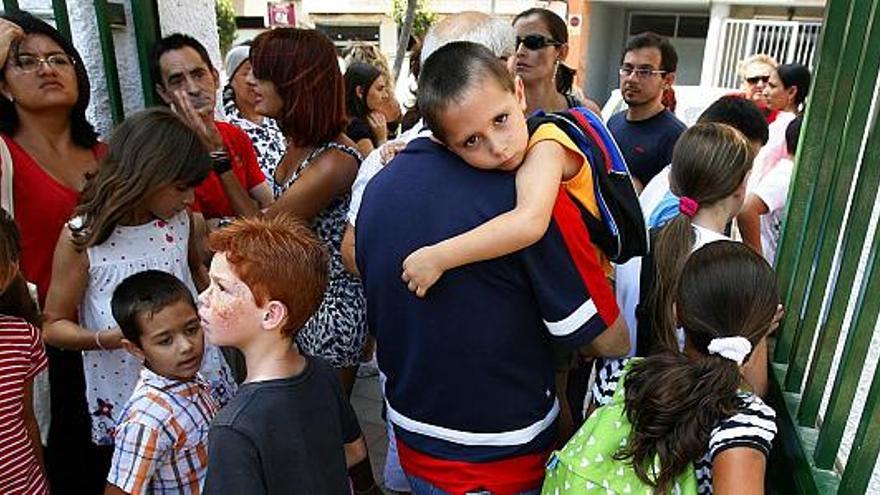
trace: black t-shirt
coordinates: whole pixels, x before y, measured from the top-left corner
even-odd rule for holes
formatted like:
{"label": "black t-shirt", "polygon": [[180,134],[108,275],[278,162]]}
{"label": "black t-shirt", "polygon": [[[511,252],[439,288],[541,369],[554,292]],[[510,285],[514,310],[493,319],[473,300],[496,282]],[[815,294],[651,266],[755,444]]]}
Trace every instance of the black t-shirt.
{"label": "black t-shirt", "polygon": [[364,139],[369,139],[375,148],[376,145],[376,138],[369,124],[365,120],[358,118],[351,118],[345,132],[350,139],[356,143]]}
{"label": "black t-shirt", "polygon": [[647,119],[639,121],[630,121],[626,119],[626,111],[619,112],[611,117],[608,122],[608,126],[626,161],[631,174],[641,182],[642,186],[646,186],[652,178],[671,162],[673,149],[680,135],[686,129],[686,125],[682,122],[669,110],[665,109],[657,114]]}
{"label": "black t-shirt", "polygon": [[242,384],[231,402],[220,411],[212,422],[209,433],[209,459],[205,485],[205,494],[223,494],[345,494],[350,493],[343,445],[357,440],[362,434],[354,412],[343,392],[337,374],[322,360],[308,357],[304,372],[289,378]]}

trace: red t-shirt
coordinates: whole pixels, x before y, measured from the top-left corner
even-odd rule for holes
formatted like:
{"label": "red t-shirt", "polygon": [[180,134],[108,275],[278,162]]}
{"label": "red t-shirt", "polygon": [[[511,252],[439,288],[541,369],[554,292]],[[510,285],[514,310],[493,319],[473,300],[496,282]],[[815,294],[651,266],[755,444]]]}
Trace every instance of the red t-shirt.
{"label": "red t-shirt", "polygon": [[23,402],[25,384],[36,376],[47,364],[46,354],[38,330],[21,319],[0,315],[0,467],[0,493],[8,494],[13,493],[40,494],[48,493],[46,482],[31,444],[24,421]]}
{"label": "red t-shirt", "polygon": [[[10,137],[3,135],[2,137],[8,146],[13,163],[13,191],[15,219],[21,233],[21,245],[22,251],[21,270],[26,280],[37,285],[40,304],[44,303],[49,288],[54,251],[63,226],[69,219],[79,199],[79,192],[59,182],[42,168],[33,158]],[[100,143],[93,148],[94,156],[99,159],[106,151],[106,146]]]}
{"label": "red t-shirt", "polygon": [[[258,164],[255,150],[252,143],[246,133],[232,124],[217,121],[215,123],[231,159],[233,167],[233,172],[246,192],[264,182],[265,178]],[[196,188],[194,211],[200,211],[206,219],[235,216],[235,212],[223,188],[219,177],[212,171],[208,177]]]}

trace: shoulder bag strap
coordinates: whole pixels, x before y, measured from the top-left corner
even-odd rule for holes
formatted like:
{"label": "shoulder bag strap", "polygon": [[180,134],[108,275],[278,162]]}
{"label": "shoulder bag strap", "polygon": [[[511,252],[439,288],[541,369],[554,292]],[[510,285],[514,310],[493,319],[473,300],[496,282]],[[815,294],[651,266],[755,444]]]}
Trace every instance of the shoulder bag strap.
{"label": "shoulder bag strap", "polygon": [[11,217],[14,218],[13,185],[13,167],[11,155],[4,139],[0,136],[0,207],[8,212]]}

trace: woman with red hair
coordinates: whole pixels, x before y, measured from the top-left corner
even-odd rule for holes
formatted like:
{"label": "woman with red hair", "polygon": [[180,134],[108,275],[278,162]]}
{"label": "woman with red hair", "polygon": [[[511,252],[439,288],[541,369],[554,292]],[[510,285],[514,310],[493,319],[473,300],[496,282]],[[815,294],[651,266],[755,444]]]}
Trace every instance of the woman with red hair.
{"label": "woman with red hair", "polygon": [[352,183],[356,176],[361,157],[344,133],[347,122],[345,109],[344,84],[332,42],[325,35],[313,30],[282,28],[263,33],[255,39],[251,49],[252,76],[256,94],[256,111],[277,121],[288,142],[287,152],[275,172],[272,183],[276,199],[268,214],[290,213],[309,222],[330,253],[328,289],[318,310],[297,335],[296,342],[304,353],[326,359],[337,369],[346,392],[350,395],[366,337],[366,306],[362,287],[358,279],[346,271],[342,264],[340,245],[346,222],[345,217]]}

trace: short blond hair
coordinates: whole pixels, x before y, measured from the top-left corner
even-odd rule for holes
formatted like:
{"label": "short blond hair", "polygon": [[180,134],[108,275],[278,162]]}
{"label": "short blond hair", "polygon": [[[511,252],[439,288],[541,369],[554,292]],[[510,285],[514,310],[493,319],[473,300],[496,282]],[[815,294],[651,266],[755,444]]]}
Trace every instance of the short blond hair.
{"label": "short blond hair", "polygon": [[755,64],[761,64],[766,65],[774,69],[778,66],[778,62],[772,56],[765,54],[755,54],[740,61],[737,66],[737,74],[741,79],[745,79],[746,75],[745,74],[746,68]]}

